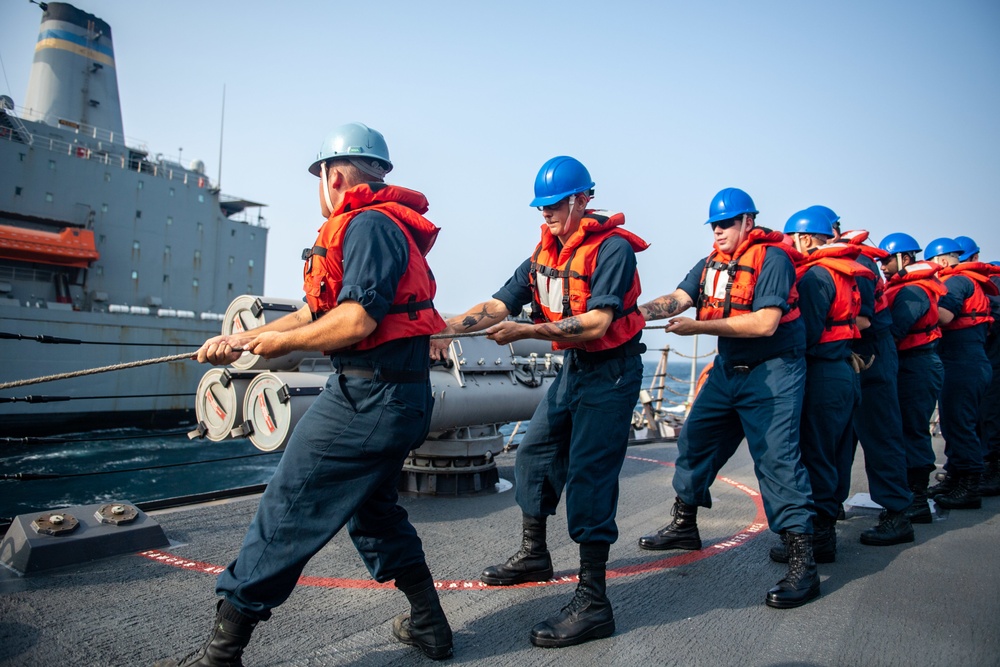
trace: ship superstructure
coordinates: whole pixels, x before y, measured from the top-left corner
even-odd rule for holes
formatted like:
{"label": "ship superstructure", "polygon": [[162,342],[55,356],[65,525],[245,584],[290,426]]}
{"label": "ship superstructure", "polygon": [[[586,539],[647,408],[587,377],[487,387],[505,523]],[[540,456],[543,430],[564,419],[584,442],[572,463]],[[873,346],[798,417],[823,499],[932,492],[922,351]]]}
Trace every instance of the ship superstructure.
{"label": "ship superstructure", "polygon": [[[267,230],[260,212],[263,204],[222,194],[197,160],[187,165],[161,157],[124,137],[111,27],[104,21],[67,3],[43,3],[43,13],[25,104],[18,110],[7,96],[0,99],[0,336],[0,381],[22,379],[177,353],[197,347],[207,336],[220,332],[224,311],[236,296],[263,292]],[[193,415],[192,398],[203,370],[188,362],[39,385],[30,392],[6,391],[0,404],[0,435],[7,436],[115,426],[167,424]],[[72,339],[87,343],[50,345],[11,337]],[[31,403],[22,400],[25,393],[44,396]]]}

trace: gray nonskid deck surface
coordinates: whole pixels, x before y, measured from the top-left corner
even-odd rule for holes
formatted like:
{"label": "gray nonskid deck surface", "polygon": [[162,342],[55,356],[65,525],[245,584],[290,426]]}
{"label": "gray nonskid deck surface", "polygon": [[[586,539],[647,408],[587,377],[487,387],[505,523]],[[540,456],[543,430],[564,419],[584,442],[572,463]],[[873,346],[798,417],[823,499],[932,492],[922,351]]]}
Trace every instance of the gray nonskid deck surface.
{"label": "gray nonskid deck surface", "polygon": [[[881,548],[860,546],[857,536],[878,518],[871,510],[854,509],[839,525],[838,563],[820,566],[823,597],[797,610],[773,610],[763,605],[764,592],[784,574],[784,566],[771,563],[766,554],[777,538],[767,530],[747,541],[716,549],[752,524],[758,509],[750,494],[719,480],[713,485],[714,508],[699,512],[699,526],[709,555],[690,563],[610,579],[608,588],[616,613],[617,633],[611,638],[564,649],[539,649],[528,642],[530,628],[565,604],[573,594],[574,583],[499,589],[470,588],[484,566],[502,561],[517,548],[520,516],[512,491],[475,498],[404,498],[403,502],[420,534],[435,578],[446,584],[440,596],[455,632],[454,665],[1000,665],[1000,574],[996,554],[1000,541],[1000,498],[985,498],[982,511],[955,511],[931,525],[918,525],[916,544]],[[214,609],[214,575],[130,554],[41,576],[0,576],[0,665],[147,665],[159,658],[182,655],[206,639]],[[300,585],[269,622],[260,624],[244,657],[246,665],[429,665],[433,662],[391,638],[391,618],[406,608],[405,598],[395,589],[348,588],[336,585]],[[672,467],[648,461],[672,462],[677,455],[674,444],[632,446],[623,470],[619,511],[620,539],[612,548],[609,568],[617,571],[690,552],[641,552],[636,539],[669,520]],[[175,545],[164,552],[182,559],[224,567],[237,552],[258,501],[250,500],[155,515]],[[341,533],[307,566],[304,576],[368,581],[369,577],[345,533]],[[558,576],[576,574],[578,551],[567,536],[564,512],[551,520],[549,542]],[[743,447],[722,475],[756,490],[757,486],[748,454]],[[852,493],[868,491],[859,454]],[[503,478],[513,480],[513,454],[498,458]]]}

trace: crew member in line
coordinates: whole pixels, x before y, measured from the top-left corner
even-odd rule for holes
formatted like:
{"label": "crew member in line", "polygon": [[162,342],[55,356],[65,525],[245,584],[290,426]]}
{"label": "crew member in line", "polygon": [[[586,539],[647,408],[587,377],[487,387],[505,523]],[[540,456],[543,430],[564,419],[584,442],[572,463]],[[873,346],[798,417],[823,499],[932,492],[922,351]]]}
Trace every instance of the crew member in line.
{"label": "crew member in line", "polygon": [[[991,363],[993,377],[981,404],[979,429],[984,450],[984,464],[985,468],[980,484],[980,492],[982,496],[1000,496],[1000,296],[988,295],[991,306],[991,314],[994,320],[987,337],[986,352]],[[1000,289],[1000,273],[991,276],[990,280]],[[991,265],[1000,267],[1000,262],[994,260]]]}
{"label": "crew member in line", "polygon": [[937,346],[942,334],[939,324],[938,301],[947,291],[937,276],[941,265],[915,259],[921,249],[916,240],[908,234],[898,232],[887,235],[878,246],[887,254],[881,261],[883,273],[888,277],[886,295],[892,317],[891,333],[898,349],[897,397],[901,413],[903,440],[905,448],[907,481],[914,500],[905,512],[912,523],[931,524],[933,517],[928,502],[927,490],[929,476],[935,469],[935,458],[929,426],[943,384],[944,368],[937,352]]}
{"label": "crew member in line", "polygon": [[884,546],[914,541],[912,527],[902,514],[913,502],[905,471],[906,457],[902,431],[901,410],[896,398],[898,363],[896,347],[890,332],[892,322],[885,295],[885,283],[877,263],[887,253],[865,242],[870,234],[864,230],[839,231],[840,218],[831,208],[816,205],[809,209],[824,213],[834,222],[835,239],[861,249],[856,261],[871,272],[874,278],[860,277],[858,283],[862,298],[859,319],[870,324],[861,328],[861,335],[852,342],[854,357],[860,368],[861,403],[853,412],[853,429],[849,434],[850,442],[839,450],[837,500],[840,507],[850,494],[851,473],[859,441],[864,452],[866,477],[872,499],[886,510],[873,530],[862,532],[861,543],[874,546]]}
{"label": "crew member in line", "polygon": [[[718,336],[719,355],[680,432],[673,484],[676,495],[671,523],[638,541],[643,550],[700,549],[702,545],[696,522],[697,507],[711,507],[710,485],[745,437],[754,461],[769,526],[784,537],[789,556],[787,575],[768,591],[764,603],[775,608],[792,608],[804,604],[820,595],[820,583],[813,554],[813,514],[808,474],[799,457],[799,429],[805,380],[805,331],[797,305],[796,278],[792,255],[799,254],[782,243],[783,234],[755,226],[757,210],[749,194],[737,188],[727,188],[714,195],[706,224],[711,225],[715,242],[711,255],[697,262],[676,290],[639,307],[647,321],[671,317],[666,331],[681,335],[705,334]],[[693,305],[697,310],[697,320],[678,316]]]}
{"label": "crew member in line", "polygon": [[[852,416],[861,399],[859,379],[852,363],[851,342],[860,336],[859,325],[868,325],[867,319],[858,323],[862,297],[857,281],[863,276],[873,281],[875,275],[855,261],[861,251],[860,247],[843,243],[828,243],[834,236],[832,221],[824,211],[808,208],[791,216],[783,229],[803,256],[796,264],[800,311],[806,334],[806,381],[800,429],[800,448],[803,462],[809,474],[816,515],[814,522],[814,556],[817,562],[834,562],[836,555],[836,536],[835,525],[840,502],[836,497],[840,472],[837,468],[838,448],[851,446]],[[787,550],[781,546],[771,550],[771,559],[787,563]]]}
{"label": "crew member in line", "polygon": [[982,506],[979,485],[983,469],[983,449],[978,430],[979,408],[992,376],[992,369],[985,352],[986,335],[993,321],[987,294],[996,294],[996,287],[989,279],[994,267],[978,262],[960,262],[959,258],[964,252],[961,246],[951,238],[938,238],[925,247],[925,258],[942,266],[939,276],[948,290],[939,300],[939,319],[943,332],[938,351],[944,366],[944,380],[939,402],[939,411],[942,434],[945,440],[946,474],[943,480],[927,491],[937,504],[947,509],[977,509]]}
{"label": "crew member in line", "polygon": [[240,349],[271,359],[298,350],[330,351],[336,372],[297,425],[261,500],[238,557],[218,577],[216,591],[222,598],[208,643],[180,663],[185,666],[238,665],[254,627],[289,597],[306,564],[345,525],[363,561],[377,582],[391,581],[407,596],[411,610],[393,619],[393,633],[400,642],[416,646],[434,660],[452,655],[452,632],[441,607],[417,532],[398,503],[397,485],[404,458],[424,441],[429,428],[433,402],[429,379],[429,338],[445,326],[432,304],[436,287],[425,258],[440,230],[422,216],[429,206],[421,193],[384,183],[384,175],[393,168],[383,135],[359,123],[338,126],[328,135],[308,171],[319,177],[319,201],[325,220],[315,245],[304,253],[306,306],[246,334],[209,338],[198,352],[198,361],[229,365],[240,356]]}
{"label": "crew member in line", "polygon": [[[488,337],[501,345],[528,338],[552,341],[554,349],[565,351],[563,367],[536,409],[515,457],[516,499],[523,513],[521,548],[504,563],[486,568],[480,578],[489,585],[510,585],[552,578],[553,569],[546,542],[546,520],[555,513],[564,488],[570,539],[579,544],[580,562],[579,581],[574,598],[560,612],[533,627],[529,640],[539,647],[563,647],[611,635],[615,629],[613,610],[606,593],[606,566],[610,546],[619,536],[615,520],[619,490],[618,476],[624,461],[632,415],[641,385],[643,345],[640,341],[644,320],[636,305],[641,290],[635,253],[649,247],[643,240],[623,228],[624,214],[586,208],[594,193],[594,182],[585,166],[573,157],[557,156],[545,162],[536,176],[532,204],[542,212],[541,242],[494,297],[449,320],[446,333],[465,333],[488,328]],[[504,320],[530,302],[534,324]],[[443,357],[446,342],[434,341],[435,358]]]}

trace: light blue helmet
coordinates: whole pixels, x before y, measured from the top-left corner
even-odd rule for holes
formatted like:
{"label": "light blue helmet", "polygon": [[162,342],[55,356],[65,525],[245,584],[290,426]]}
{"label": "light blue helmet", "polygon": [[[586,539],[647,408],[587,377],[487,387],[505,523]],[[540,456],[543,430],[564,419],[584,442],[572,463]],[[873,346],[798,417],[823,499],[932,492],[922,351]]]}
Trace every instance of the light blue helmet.
{"label": "light blue helmet", "polygon": [[393,166],[390,160],[387,145],[382,134],[360,123],[355,122],[339,126],[332,130],[324,140],[317,154],[316,159],[309,167],[309,172],[316,176],[320,176],[320,165],[331,158],[370,158],[374,163],[369,167],[384,174],[392,170]]}
{"label": "light blue helmet", "polygon": [[840,216],[836,214],[833,210],[828,207],[821,205],[814,205],[807,208],[806,211],[813,212],[823,215],[829,220],[831,227],[840,220]]}
{"label": "light blue helmet", "polygon": [[834,233],[831,220],[827,214],[822,211],[816,210],[816,206],[796,212],[787,221],[783,231],[786,234],[802,233],[809,234],[818,234],[833,237]]}
{"label": "light blue helmet", "polygon": [[725,188],[716,194],[710,205],[709,217],[704,224],[709,224],[733,218],[745,214],[757,214],[758,212],[751,197],[745,192],[737,188]]}
{"label": "light blue helmet", "polygon": [[879,244],[879,248],[891,254],[902,253],[907,253],[914,254],[921,251],[919,243],[911,236],[905,233],[898,232],[887,235]]}
{"label": "light blue helmet", "polygon": [[585,166],[574,158],[567,156],[558,156],[550,159],[543,164],[536,177],[534,185],[534,192],[535,196],[529,205],[535,207],[555,204],[572,195],[590,191],[595,184]]}
{"label": "light blue helmet", "polygon": [[980,252],[980,249],[974,239],[966,236],[958,236],[953,239],[962,247],[963,252],[959,260],[963,262],[970,260],[973,255]]}
{"label": "light blue helmet", "polygon": [[945,237],[941,237],[928,243],[925,249],[924,254],[925,259],[931,259],[938,256],[948,254],[955,254],[960,255],[964,252],[962,246],[953,239]]}

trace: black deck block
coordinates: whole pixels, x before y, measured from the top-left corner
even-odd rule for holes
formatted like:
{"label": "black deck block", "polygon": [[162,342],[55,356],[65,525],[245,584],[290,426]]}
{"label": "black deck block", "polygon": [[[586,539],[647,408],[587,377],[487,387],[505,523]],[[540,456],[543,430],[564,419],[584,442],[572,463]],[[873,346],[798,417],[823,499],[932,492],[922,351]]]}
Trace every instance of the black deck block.
{"label": "black deck block", "polygon": [[0,563],[20,574],[25,575],[56,568],[85,563],[102,558],[168,546],[170,542],[157,522],[127,501],[70,507],[16,516],[0,544]]}

